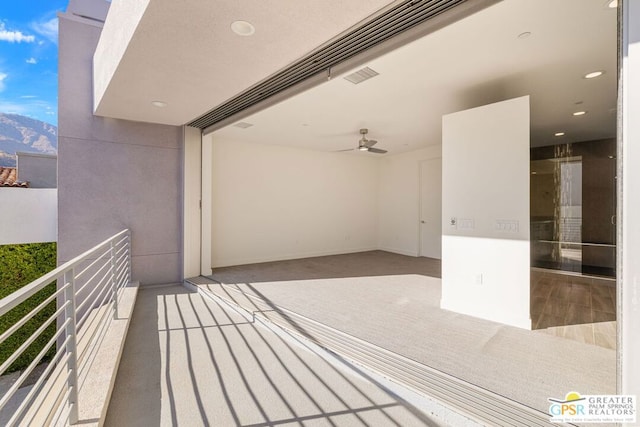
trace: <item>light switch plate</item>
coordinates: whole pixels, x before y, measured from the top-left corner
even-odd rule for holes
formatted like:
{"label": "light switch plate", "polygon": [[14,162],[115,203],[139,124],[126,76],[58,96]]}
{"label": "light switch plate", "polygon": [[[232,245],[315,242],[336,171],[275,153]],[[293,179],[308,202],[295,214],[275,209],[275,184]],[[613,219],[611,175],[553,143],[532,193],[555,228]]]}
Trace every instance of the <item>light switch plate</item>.
{"label": "light switch plate", "polygon": [[464,218],[460,218],[458,221],[458,229],[464,229],[468,230],[473,229],[475,228],[475,224],[474,219]]}
{"label": "light switch plate", "polygon": [[495,230],[500,232],[513,233],[517,233],[519,230],[519,220],[496,220],[495,225]]}

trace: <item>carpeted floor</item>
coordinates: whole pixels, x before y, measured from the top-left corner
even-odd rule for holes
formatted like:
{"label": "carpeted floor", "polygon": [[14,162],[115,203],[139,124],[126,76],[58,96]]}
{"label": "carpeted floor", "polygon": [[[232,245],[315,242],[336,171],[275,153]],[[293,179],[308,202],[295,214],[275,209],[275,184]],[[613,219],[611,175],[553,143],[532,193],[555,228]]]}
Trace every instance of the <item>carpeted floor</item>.
{"label": "carpeted floor", "polygon": [[378,251],[355,254],[313,258],[215,269],[212,278],[226,284],[235,284],[244,291],[260,296],[278,306],[283,307],[460,378],[543,411],[548,409],[548,397],[562,398],[569,390],[584,394],[615,394],[616,374],[615,351],[535,331],[528,331],[439,309],[441,287],[439,261],[405,256]]}

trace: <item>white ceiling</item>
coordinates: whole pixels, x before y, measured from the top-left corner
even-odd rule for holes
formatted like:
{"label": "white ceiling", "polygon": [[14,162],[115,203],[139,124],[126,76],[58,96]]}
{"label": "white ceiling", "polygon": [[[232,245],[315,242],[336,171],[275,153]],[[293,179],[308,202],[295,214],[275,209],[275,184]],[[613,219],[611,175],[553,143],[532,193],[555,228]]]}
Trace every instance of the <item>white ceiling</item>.
{"label": "white ceiling", "polygon": [[[506,0],[366,64],[381,75],[356,86],[339,77],[242,120],[255,126],[245,129],[230,126],[215,132],[216,137],[248,142],[287,145],[326,151],[346,149],[357,146],[358,128],[370,128],[370,138],[379,140],[378,146],[393,154],[441,143],[441,115],[524,95],[531,95],[532,146],[537,146],[615,136],[616,81],[617,77],[616,10],[608,8],[605,0]],[[589,80],[582,77],[593,70],[605,70],[604,76]],[[585,116],[575,117],[572,113],[579,110],[589,111]],[[517,37],[524,32],[532,33],[527,39]],[[565,137],[555,137],[554,132],[566,132]],[[353,155],[375,155],[355,151]]]}
{"label": "white ceiling", "polygon": [[[385,7],[391,0],[137,0],[113,0],[94,59],[94,79],[97,86],[95,103],[97,115],[138,121],[179,125],[187,123],[291,63]],[[250,21],[256,28],[255,34],[250,37],[238,36],[231,31],[231,23],[237,20]],[[165,108],[154,107],[151,101],[162,101],[168,104]]]}

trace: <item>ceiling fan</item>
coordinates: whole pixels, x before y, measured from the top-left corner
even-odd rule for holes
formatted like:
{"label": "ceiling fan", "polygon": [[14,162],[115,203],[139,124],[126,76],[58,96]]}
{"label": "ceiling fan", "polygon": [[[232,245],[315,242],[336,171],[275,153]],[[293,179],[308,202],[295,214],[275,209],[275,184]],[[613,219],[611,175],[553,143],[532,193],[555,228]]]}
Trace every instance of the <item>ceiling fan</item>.
{"label": "ceiling fan", "polygon": [[380,149],[372,147],[378,142],[375,140],[367,139],[366,136],[368,132],[368,129],[364,128],[359,130],[362,136],[358,143],[358,147],[350,149],[342,150],[338,150],[339,152],[359,150],[357,151],[365,151],[378,154],[382,154],[387,153],[387,150]]}

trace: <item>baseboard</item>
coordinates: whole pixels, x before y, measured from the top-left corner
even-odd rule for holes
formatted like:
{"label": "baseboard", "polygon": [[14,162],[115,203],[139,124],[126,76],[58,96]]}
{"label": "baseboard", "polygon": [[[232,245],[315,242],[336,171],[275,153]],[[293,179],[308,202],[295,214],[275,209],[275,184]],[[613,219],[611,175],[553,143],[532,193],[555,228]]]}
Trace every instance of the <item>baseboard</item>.
{"label": "baseboard", "polygon": [[379,250],[398,254],[408,256],[414,257],[418,257],[420,255],[415,251],[409,251],[402,249],[389,247],[385,247],[381,246],[376,249]]}
{"label": "baseboard", "polygon": [[351,248],[339,250],[327,251],[317,251],[295,254],[291,254],[276,256],[249,258],[237,258],[228,260],[224,260],[213,263],[212,268],[217,268],[242,265],[251,264],[271,262],[290,260],[336,255],[340,255],[378,250],[380,249],[376,247],[362,247],[358,248]]}

